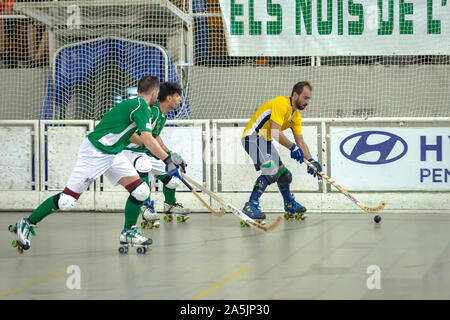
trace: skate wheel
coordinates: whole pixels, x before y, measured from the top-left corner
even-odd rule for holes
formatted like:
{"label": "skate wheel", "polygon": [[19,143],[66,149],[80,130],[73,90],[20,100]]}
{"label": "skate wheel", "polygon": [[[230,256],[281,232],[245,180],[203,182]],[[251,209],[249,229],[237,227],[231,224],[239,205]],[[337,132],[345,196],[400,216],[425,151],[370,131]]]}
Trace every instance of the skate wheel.
{"label": "skate wheel", "polygon": [[145,221],[142,221],[141,224],[141,228],[144,229],[146,228],[146,224],[147,225]]}
{"label": "skate wheel", "polygon": [[286,213],[284,215],[284,219],[287,220],[291,219],[290,218],[290,214]]}
{"label": "skate wheel", "polygon": [[243,220],[240,221],[240,226],[244,228],[247,226],[247,223]]}
{"label": "skate wheel", "polygon": [[126,254],[128,252],[128,248],[124,247],[119,247],[118,251],[119,251],[120,254]]}
{"label": "skate wheel", "polygon": [[154,226],[152,222],[149,222],[147,225],[148,229],[152,229],[153,227]]}
{"label": "skate wheel", "polygon": [[304,220],[308,217],[306,215],[302,214],[301,216],[301,220]]}
{"label": "skate wheel", "polygon": [[159,229],[160,228],[160,224],[156,224],[155,227],[155,228]]}
{"label": "skate wheel", "polygon": [[8,227],[8,231],[13,232],[14,232],[14,226],[13,225],[9,225]]}
{"label": "skate wheel", "polygon": [[23,254],[23,249],[21,247],[17,247],[17,251],[19,254]]}
{"label": "skate wheel", "polygon": [[142,247],[138,247],[136,250],[138,254],[144,254],[146,251],[146,249]]}
{"label": "skate wheel", "polygon": [[301,218],[302,217],[298,214],[294,214],[294,219],[296,220],[300,220]]}
{"label": "skate wheel", "polygon": [[150,247],[146,247],[148,248],[145,248],[145,253],[148,252],[150,252],[152,249]]}
{"label": "skate wheel", "polygon": [[11,243],[11,246],[15,248],[18,247],[18,243],[19,244],[17,240],[13,240]]}
{"label": "skate wheel", "polygon": [[184,217],[182,216],[177,216],[177,222],[182,223],[180,222],[184,222]]}
{"label": "skate wheel", "polygon": [[169,216],[169,222],[172,222],[173,220],[173,216]]}

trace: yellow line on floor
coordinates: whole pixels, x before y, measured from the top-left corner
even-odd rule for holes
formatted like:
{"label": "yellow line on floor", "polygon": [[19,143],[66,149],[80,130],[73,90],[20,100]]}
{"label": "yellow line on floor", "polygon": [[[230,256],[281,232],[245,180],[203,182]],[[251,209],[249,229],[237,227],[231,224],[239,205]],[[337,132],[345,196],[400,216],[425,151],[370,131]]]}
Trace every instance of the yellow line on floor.
{"label": "yellow line on floor", "polygon": [[202,298],[209,293],[217,289],[232,280],[245,273],[246,272],[252,268],[249,267],[245,267],[240,270],[236,272],[232,275],[224,279],[203,291],[198,294],[190,299],[191,300],[197,300]]}
{"label": "yellow line on floor", "polygon": [[25,285],[9,291],[4,292],[0,292],[0,296],[6,296],[11,295],[17,293],[26,289],[44,282],[60,276],[66,274],[66,270],[68,270],[66,268],[62,270],[45,278],[35,281]]}

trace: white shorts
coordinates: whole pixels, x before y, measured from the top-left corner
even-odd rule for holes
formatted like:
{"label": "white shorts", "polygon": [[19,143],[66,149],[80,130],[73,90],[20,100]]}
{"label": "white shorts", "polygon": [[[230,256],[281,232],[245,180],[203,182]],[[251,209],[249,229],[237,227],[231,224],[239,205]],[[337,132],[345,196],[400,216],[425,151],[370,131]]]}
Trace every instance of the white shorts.
{"label": "white shorts", "polygon": [[159,175],[162,175],[167,173],[165,170],[166,164],[162,161],[150,156],[145,153],[136,152],[129,150],[124,150],[123,152],[124,154],[131,164],[134,164],[136,159],[140,157],[145,157],[145,158],[150,160],[152,165],[151,171],[149,173],[149,177],[153,183],[155,181],[155,177]]}
{"label": "white shorts", "polygon": [[131,176],[138,176],[138,173],[122,152],[117,154],[105,154],[98,149],[86,138],[81,144],[79,150],[76,164],[70,176],[67,186],[70,190],[80,194],[87,190],[87,189],[92,182],[103,174],[104,174],[113,185],[118,185],[118,182],[121,178]]}

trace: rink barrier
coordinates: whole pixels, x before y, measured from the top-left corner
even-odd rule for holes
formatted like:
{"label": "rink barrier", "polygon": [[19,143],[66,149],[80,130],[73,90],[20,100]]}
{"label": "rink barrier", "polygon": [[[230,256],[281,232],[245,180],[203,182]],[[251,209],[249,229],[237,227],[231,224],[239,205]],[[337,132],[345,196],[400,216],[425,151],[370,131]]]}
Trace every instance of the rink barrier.
{"label": "rink barrier", "polygon": [[[31,211],[48,197],[62,190],[76,160],[73,155],[77,153],[80,139],[94,129],[96,122],[89,120],[0,120],[0,147],[2,151],[0,166],[0,174],[5,182],[0,187],[0,211]],[[180,128],[194,128],[185,130],[181,141],[175,138],[173,149],[178,152],[177,145],[181,148],[186,145],[201,151],[201,156],[193,154],[188,156],[195,160],[188,172],[221,197],[239,207],[247,201],[257,175],[241,145],[240,136],[249,119],[231,119],[229,120],[171,120],[166,124]],[[435,126],[450,128],[450,117],[448,118],[371,118],[367,119],[345,118],[320,118],[315,119],[307,118],[302,121],[305,140],[310,147],[312,153],[323,165],[323,172],[330,173],[329,133],[332,126],[354,126],[399,127],[416,126],[425,128]],[[337,213],[344,212],[364,213],[362,211],[331,186],[323,182],[318,182],[306,173],[306,166],[294,163],[289,157],[289,151],[278,148],[283,161],[293,174],[293,192],[297,200],[308,208],[309,212]],[[416,191],[412,190],[390,191],[363,191],[351,191],[361,201],[369,206],[383,200],[387,200],[386,213],[450,213],[450,191]],[[110,187],[108,183],[97,179],[80,199],[75,210],[112,212],[123,211],[123,206],[129,194],[120,187]],[[261,205],[266,212],[279,212],[283,210],[283,204],[276,185],[272,185],[261,199]],[[177,194],[177,201],[197,212],[206,212],[205,208],[183,186]],[[153,186],[152,198],[157,202],[157,209],[162,210],[163,197],[160,184],[157,192]],[[211,206],[218,211],[221,207],[207,195],[200,193]],[[234,158],[239,160],[245,163],[233,163]],[[285,133],[291,138],[289,129]],[[197,140],[201,135],[201,142],[191,140]]]}

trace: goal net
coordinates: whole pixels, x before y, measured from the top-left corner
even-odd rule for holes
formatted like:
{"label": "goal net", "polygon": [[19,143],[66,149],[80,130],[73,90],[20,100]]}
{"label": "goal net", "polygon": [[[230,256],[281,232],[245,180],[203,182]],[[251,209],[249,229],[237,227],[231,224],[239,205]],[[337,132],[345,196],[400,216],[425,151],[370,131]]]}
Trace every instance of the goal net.
{"label": "goal net", "polygon": [[[12,94],[14,108],[6,109],[7,118],[19,119],[27,117],[33,119],[99,119],[111,108],[120,101],[136,96],[137,82],[143,75],[156,75],[161,82],[168,81],[183,83],[181,67],[186,59],[185,39],[187,26],[190,22],[186,14],[170,2],[163,0],[126,0],[106,1],[102,0],[84,1],[73,1],[15,3],[14,12],[26,17],[21,19],[28,25],[40,29],[33,45],[47,47],[40,55],[32,56],[28,49],[26,41],[21,44],[21,51],[16,56],[22,55],[12,69],[25,77],[29,75],[33,80],[18,80],[13,82],[20,85]],[[189,106],[183,94],[183,100],[178,109],[169,114],[169,119],[178,118],[186,119],[190,117]],[[18,31],[12,36],[30,38],[29,30],[23,30],[24,36]],[[32,112],[26,105],[33,105]]]}
{"label": "goal net", "polygon": [[[399,8],[399,1],[354,1],[356,7],[350,7],[353,1],[237,1],[210,0],[194,8],[195,38],[195,65],[189,71],[189,101],[192,108],[192,118],[249,118],[258,107],[268,100],[281,95],[290,96],[293,85],[298,81],[309,80],[313,87],[313,95],[310,106],[302,113],[302,117],[435,117],[450,116],[450,76],[450,60],[448,55],[437,54],[449,51],[449,32],[445,35],[447,40],[431,46],[422,41],[422,37],[433,38],[450,26],[450,2],[432,1],[433,7],[425,1],[407,1],[415,4]],[[410,49],[408,54],[397,54],[404,44],[395,41],[383,42],[384,55],[342,54],[334,54],[336,41],[344,42],[346,35],[361,32],[371,34],[373,28],[381,29],[378,33],[394,34],[401,32],[408,33],[414,26],[414,34],[407,34]],[[295,49],[306,47],[307,35],[319,33],[328,41],[309,46],[304,54],[296,54]],[[225,17],[231,14],[234,19],[231,27],[243,40],[227,39]],[[355,41],[347,42],[346,49],[355,51]],[[264,50],[274,55],[245,55]],[[357,24],[358,14],[364,14],[364,24]],[[286,41],[276,41],[288,34],[294,36]],[[424,10],[420,11],[420,3],[425,3]],[[424,56],[423,51],[433,52]],[[319,26],[319,14],[323,21]],[[377,10],[384,12],[380,17]],[[349,19],[347,11],[353,14]],[[220,2],[228,5],[221,7]],[[264,35],[267,40],[264,45]]]}
{"label": "goal net", "polygon": [[[380,117],[449,117],[450,59],[448,55],[448,40],[430,46],[412,34],[407,55],[395,52],[395,41],[384,48],[383,54],[362,54],[352,50],[354,43],[342,41],[349,54],[334,51],[335,39],[377,27],[381,33],[410,32],[411,24],[419,33],[423,24],[432,38],[450,31],[450,1],[428,1],[423,15],[418,8],[418,1],[410,1],[415,7],[389,0],[378,1],[371,6],[363,6],[351,1],[327,1],[185,0],[80,0],[74,1],[3,2],[1,19],[3,29],[2,53],[0,119],[98,119],[115,104],[134,95],[137,81],[142,75],[156,75],[161,81],[176,81],[184,88],[183,102],[169,118],[182,119],[248,119],[261,104],[279,95],[290,96],[294,83],[308,79],[313,87],[313,98],[309,107],[302,114],[303,118]],[[318,47],[311,46],[299,54],[278,43],[277,36],[287,31],[290,11],[301,13],[293,21],[293,31],[305,35],[320,32],[330,42]],[[263,46],[263,37],[255,42],[244,40],[236,46],[227,31],[227,16],[231,10],[223,4],[234,6],[234,31],[245,35],[266,34],[271,40],[265,54],[257,53]],[[291,11],[282,6],[287,3],[296,3]],[[357,22],[362,13],[363,24]],[[305,40],[293,37],[292,42]],[[385,12],[378,17],[376,10]]]}

